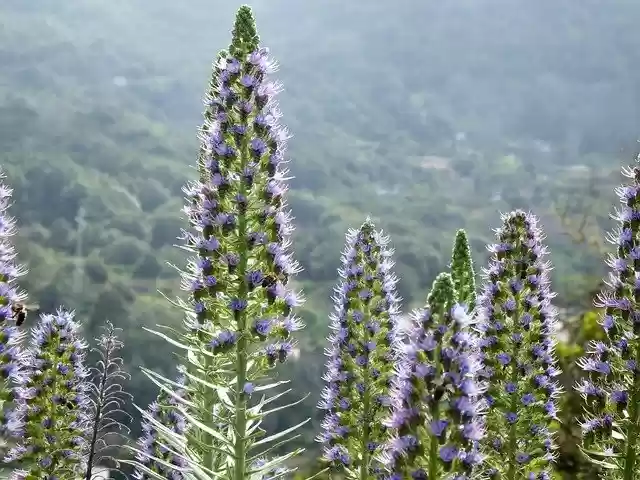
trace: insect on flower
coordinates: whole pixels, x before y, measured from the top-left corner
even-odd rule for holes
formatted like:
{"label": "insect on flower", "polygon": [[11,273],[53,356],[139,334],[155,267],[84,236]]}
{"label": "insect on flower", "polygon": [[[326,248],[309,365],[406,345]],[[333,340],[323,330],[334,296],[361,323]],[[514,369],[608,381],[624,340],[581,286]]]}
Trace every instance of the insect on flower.
{"label": "insect on flower", "polygon": [[31,304],[27,305],[22,303],[16,303],[11,306],[12,314],[12,318],[16,320],[16,326],[21,326],[26,320],[29,311],[39,311],[40,309],[39,305],[35,304]]}

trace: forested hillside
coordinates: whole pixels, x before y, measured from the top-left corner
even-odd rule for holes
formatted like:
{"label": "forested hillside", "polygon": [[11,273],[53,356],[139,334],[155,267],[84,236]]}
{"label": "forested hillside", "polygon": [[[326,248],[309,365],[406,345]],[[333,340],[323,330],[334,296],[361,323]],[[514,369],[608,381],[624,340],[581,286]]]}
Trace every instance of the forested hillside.
{"label": "forested hillside", "polygon": [[[554,0],[465,0],[433,2],[419,0],[348,2],[333,0],[257,0],[252,2],[263,39],[282,65],[278,77],[286,87],[280,103],[291,133],[292,209],[297,218],[296,253],[305,270],[300,277],[309,300],[302,314],[308,326],[293,373],[299,394],[310,390],[309,409],[315,404],[332,286],[346,228],[360,223],[368,213],[393,239],[401,282],[398,286],[407,307],[420,304],[434,276],[446,266],[455,229],[467,227],[479,263],[485,260],[484,247],[499,220],[498,211],[529,206],[543,218],[553,248],[556,288],[566,304],[578,299],[601,273],[597,252],[576,253],[554,214],[553,201],[563,195],[593,197],[597,219],[606,219],[619,164],[633,155],[639,128],[640,1],[624,0],[570,2]],[[62,304],[77,310],[91,336],[107,317],[125,329],[126,361],[134,375],[132,390],[141,406],[156,395],[136,369],[139,364],[170,369],[166,345],[141,329],[145,325],[180,322],[179,315],[155,290],[178,294],[179,276],[166,262],[183,263],[182,253],[172,246],[185,223],[180,213],[183,182],[193,177],[202,97],[217,50],[226,46],[229,24],[240,2],[111,0],[77,2],[5,0],[0,4],[0,156],[14,190],[21,229],[18,250],[31,269],[24,286],[43,309],[51,310]],[[596,177],[593,193],[588,193],[590,167]]]}

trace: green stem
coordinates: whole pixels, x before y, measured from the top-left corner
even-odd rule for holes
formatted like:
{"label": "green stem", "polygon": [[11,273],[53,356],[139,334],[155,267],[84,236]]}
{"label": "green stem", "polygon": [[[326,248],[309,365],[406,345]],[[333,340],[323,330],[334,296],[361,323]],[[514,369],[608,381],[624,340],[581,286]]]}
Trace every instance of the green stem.
{"label": "green stem", "polygon": [[[628,427],[626,433],[627,443],[626,447],[623,480],[632,480],[635,478],[636,452],[639,432],[638,427],[640,411],[639,407],[640,399],[640,376],[636,371],[634,374],[634,381],[632,398],[630,404]],[[640,345],[637,344],[635,354],[636,361],[640,362]]]}
{"label": "green stem", "polygon": [[[434,435],[432,435],[430,446],[429,459],[429,472],[428,479],[438,479],[438,455],[439,439]],[[441,348],[441,343],[438,344],[434,352],[435,378],[441,378],[441,368],[440,364]],[[435,425],[439,420],[439,403],[440,403],[437,390],[434,394],[433,403],[431,411],[432,421]]]}
{"label": "green stem", "polygon": [[[216,397],[212,388],[204,388],[204,408],[203,423],[211,428],[215,428],[214,421],[213,411],[215,404]],[[215,471],[215,458],[213,449],[207,447],[213,444],[214,440],[213,436],[207,432],[202,432],[201,438],[201,442],[205,449],[203,456],[203,464],[205,468]],[[213,360],[209,356],[205,356],[204,365],[205,371],[210,372]],[[203,345],[205,341],[200,334]]]}
{"label": "green stem", "polygon": [[[371,424],[374,420],[370,414],[371,402],[369,385],[371,381],[370,374],[370,370],[371,366],[368,364],[364,371],[364,377],[363,379],[365,387],[363,397],[363,432],[361,439],[362,463],[360,467],[360,480],[367,480],[369,471],[370,455],[368,444],[370,440],[371,428]],[[370,334],[367,328],[364,328],[364,342],[365,346],[370,339]],[[368,303],[364,308],[364,318],[370,318],[370,311]]]}
{"label": "green stem", "polygon": [[[507,452],[509,468],[508,466],[507,480],[515,480],[517,477],[517,462],[516,458],[517,452],[517,419],[509,428],[508,448]],[[517,361],[518,347],[514,341],[512,352],[512,356],[510,364],[511,371],[510,380],[514,385],[518,385],[519,375],[517,367]],[[522,302],[521,293],[515,294],[516,309],[512,324],[516,326],[520,324],[521,310]],[[518,407],[518,397],[516,393],[511,394],[510,412],[517,413]],[[517,275],[521,275],[522,266],[516,268]]]}
{"label": "green stem", "polygon": [[[196,382],[195,389],[203,388],[203,423],[210,428],[215,428],[213,411],[217,398],[214,390],[208,387],[200,386]],[[204,450],[202,458],[204,467],[212,471],[217,471],[215,459],[215,455],[213,449],[207,447],[214,443],[214,438],[210,433],[202,431],[198,429],[198,444],[204,446]],[[205,155],[203,147],[201,146],[200,154],[202,157],[198,163],[198,169],[201,183],[205,183],[207,180],[204,168],[204,159]],[[213,371],[213,358],[208,355],[204,355],[202,362],[205,374]],[[202,328],[204,325],[204,321],[199,321],[201,328],[197,331],[198,342],[200,346],[204,346],[208,341],[207,337]],[[188,362],[187,372],[192,375],[197,376],[198,372],[196,367],[192,362]]]}
{"label": "green stem", "polygon": [[[237,367],[235,418],[235,443],[234,448],[235,458],[234,480],[245,480],[247,451],[246,438],[246,420],[247,398],[243,391],[247,378],[247,354],[248,346],[247,317],[246,308],[236,314],[238,322],[237,328],[240,335],[237,346],[236,355],[236,369]],[[239,279],[238,299],[247,299],[248,289],[246,281],[246,274],[248,259],[247,232],[248,233],[246,213],[240,213],[238,220],[238,244],[240,252],[240,257],[237,270]],[[243,171],[248,161],[249,155],[246,136],[242,142],[239,171]],[[240,194],[246,197],[247,193],[246,184],[240,181]]]}
{"label": "green stem", "polygon": [[[517,422],[514,422],[509,428],[508,451],[507,451],[509,467],[507,477],[508,480],[515,480],[517,471],[516,455],[517,439]],[[515,393],[510,396],[512,396],[510,407],[510,412],[516,413],[518,405],[518,399]],[[516,368],[512,364],[511,369],[511,382],[516,385],[518,381],[518,373]],[[517,353],[517,347],[514,346],[512,361],[515,361]]]}

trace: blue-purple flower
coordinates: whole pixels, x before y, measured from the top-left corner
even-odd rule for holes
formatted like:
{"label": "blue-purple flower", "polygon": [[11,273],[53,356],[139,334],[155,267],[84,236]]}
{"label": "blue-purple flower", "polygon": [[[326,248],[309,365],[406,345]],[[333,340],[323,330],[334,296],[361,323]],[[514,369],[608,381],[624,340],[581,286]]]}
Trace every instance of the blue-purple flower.
{"label": "blue-purple flower", "polygon": [[[202,467],[215,472],[222,454],[222,468],[235,478],[243,478],[248,467],[246,460],[258,454],[251,449],[263,432],[251,423],[264,415],[248,405],[254,392],[267,392],[269,370],[287,360],[295,350],[294,334],[304,326],[294,313],[305,299],[290,281],[300,270],[291,250],[292,217],[286,201],[288,174],[286,144],[289,134],[280,121],[280,114],[275,97],[281,86],[269,78],[276,66],[265,48],[260,47],[251,10],[245,6],[239,9],[229,50],[219,55],[205,99],[204,124],[200,131],[199,178],[185,187],[186,203],[184,210],[191,227],[182,233],[183,248],[192,254],[182,278],[182,288],[189,296],[186,305],[186,333],[178,334],[178,344],[190,353],[186,356],[187,383],[192,393],[187,421],[205,426],[195,428],[189,446]],[[216,407],[222,409],[217,414],[229,425],[219,437],[211,432],[219,423],[212,413]],[[261,445],[270,440],[262,438]]]}
{"label": "blue-purple flower", "polygon": [[637,365],[640,348],[640,170],[640,155],[633,167],[623,169],[623,173],[630,181],[616,190],[622,204],[612,217],[619,223],[608,239],[617,247],[607,260],[610,271],[607,284],[608,288],[599,295],[596,306],[603,309],[603,315],[600,323],[606,335],[605,341],[592,341],[587,347],[586,356],[577,362],[586,375],[576,387],[584,400],[586,413],[581,423],[583,442],[583,452],[594,462],[607,462],[608,470],[618,479],[630,480],[636,477],[640,464],[637,459],[640,448],[640,372]]}
{"label": "blue-purple flower", "polygon": [[325,460],[333,467],[348,467],[345,472],[358,478],[368,478],[379,471],[375,459],[386,438],[386,429],[381,421],[388,415],[390,382],[393,372],[392,346],[398,329],[399,310],[396,289],[397,279],[393,273],[392,250],[388,249],[389,238],[380,233],[368,219],[358,230],[350,230],[346,237],[346,247],[342,255],[341,280],[335,290],[335,308],[331,316],[331,334],[329,338],[328,360],[324,377],[326,384],[318,407],[326,412],[318,440],[323,444]]}
{"label": "blue-purple flower", "polygon": [[496,231],[497,243],[488,247],[492,257],[484,274],[486,283],[478,301],[477,318],[483,337],[481,344],[485,363],[483,374],[489,386],[486,396],[489,406],[487,418],[487,435],[485,441],[489,472],[493,478],[528,479],[548,479],[550,464],[556,457],[552,426],[558,415],[557,398],[560,392],[557,377],[559,373],[554,352],[556,321],[556,311],[551,302],[554,296],[550,289],[550,264],[545,259],[547,252],[537,218],[530,213],[515,211],[502,216],[503,225]]}
{"label": "blue-purple flower", "polygon": [[90,427],[89,416],[90,403],[88,397],[88,371],[84,365],[87,345],[79,334],[79,324],[75,321],[73,313],[59,309],[55,315],[42,315],[40,321],[31,331],[31,343],[22,360],[23,375],[19,385],[15,390],[15,410],[10,413],[13,434],[16,444],[8,453],[5,461],[20,461],[28,471],[28,478],[51,478],[52,474],[60,478],[75,478],[85,472],[87,441]]}
{"label": "blue-purple flower", "polygon": [[0,409],[2,430],[14,424],[7,425],[8,420],[2,410],[4,403],[12,399],[12,387],[17,382],[21,381],[21,351],[19,344],[24,335],[20,331],[15,324],[26,312],[23,305],[26,300],[26,295],[17,285],[17,281],[27,272],[17,261],[17,255],[12,240],[16,233],[16,227],[15,220],[8,213],[12,195],[12,190],[1,181],[6,177],[0,171],[0,374],[2,378],[0,382]]}
{"label": "blue-purple flower", "polygon": [[393,478],[454,478],[461,479],[472,478],[480,472],[483,460],[479,445],[485,434],[483,418],[486,408],[483,396],[486,386],[478,376],[482,368],[479,352],[479,337],[471,330],[472,320],[465,307],[456,302],[456,294],[451,276],[446,272],[436,278],[425,308],[414,311],[411,316],[411,324],[406,334],[407,341],[398,345],[399,353],[391,396],[392,413],[384,422],[392,434],[382,457]]}

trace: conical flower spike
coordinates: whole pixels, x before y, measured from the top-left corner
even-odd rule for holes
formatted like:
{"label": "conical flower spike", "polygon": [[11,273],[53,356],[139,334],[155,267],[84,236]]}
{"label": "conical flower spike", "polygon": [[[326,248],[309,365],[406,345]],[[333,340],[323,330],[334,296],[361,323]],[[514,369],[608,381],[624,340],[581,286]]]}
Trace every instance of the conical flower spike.
{"label": "conical flower spike", "polygon": [[634,166],[623,170],[623,175],[630,180],[628,184],[618,188],[617,193],[622,204],[613,217],[619,225],[608,238],[616,247],[615,253],[609,256],[607,263],[611,270],[608,280],[608,290],[601,293],[596,305],[605,309],[601,324],[606,336],[606,341],[594,341],[588,347],[587,355],[578,362],[587,377],[576,387],[584,399],[587,413],[581,424],[583,439],[583,451],[593,461],[605,467],[601,479],[636,480],[640,477],[640,367],[640,157],[639,155]]}
{"label": "conical flower spike", "polygon": [[522,211],[516,211],[502,216],[503,225],[495,232],[499,242],[489,247],[491,258],[485,273],[486,281],[482,295],[478,300],[479,327],[484,334],[482,349],[484,354],[485,374],[489,384],[486,447],[491,477],[509,480],[550,479],[550,463],[556,458],[551,424],[558,419],[557,395],[561,392],[556,379],[559,373],[554,355],[556,320],[556,312],[551,302],[554,296],[549,287],[550,264],[544,259],[547,253],[536,217]]}
{"label": "conical flower spike", "polygon": [[[271,451],[271,442],[283,442],[282,436],[264,437],[260,424],[265,417],[260,408],[274,399],[273,394],[260,404],[254,393],[267,394],[280,383],[269,381],[270,370],[288,359],[294,348],[293,334],[303,326],[294,312],[304,301],[289,281],[300,269],[291,252],[292,218],[286,203],[288,173],[285,168],[288,131],[279,123],[280,115],[275,98],[281,87],[268,76],[277,69],[265,48],[260,47],[251,8],[243,7],[238,11],[230,47],[219,55],[205,100],[206,106],[198,165],[199,179],[185,187],[187,202],[185,209],[191,228],[182,235],[183,248],[192,254],[182,278],[182,287],[189,295],[189,302],[182,302],[186,315],[186,332],[177,334],[173,344],[185,350],[185,378],[190,395],[188,404],[175,407],[188,424],[187,446],[190,468],[237,480],[261,474],[250,460],[263,456],[271,458],[264,468],[269,471],[300,450],[277,457]],[[172,435],[165,430],[158,433],[157,442],[167,443]],[[169,380],[150,374],[155,380],[170,389]],[[183,442],[174,434],[174,443]]]}
{"label": "conical flower spike", "polygon": [[342,256],[342,266],[339,272],[341,280],[335,290],[335,305],[331,320],[332,333],[329,339],[327,370],[323,379],[327,382],[319,407],[326,412],[318,440],[324,445],[324,458],[333,468],[340,469],[350,479],[370,478],[380,471],[375,460],[386,437],[385,428],[381,421],[388,415],[388,393],[393,370],[392,344],[398,321],[398,298],[395,288],[397,280],[393,272],[392,251],[388,249],[389,238],[376,231],[373,224],[368,220],[357,230],[350,230],[346,237],[346,246]]}
{"label": "conical flower spike", "polygon": [[392,415],[384,423],[391,428],[393,435],[383,456],[386,466],[392,473],[389,480],[418,479],[473,479],[480,471],[483,459],[478,446],[484,435],[483,415],[485,411],[485,402],[482,396],[486,385],[477,377],[482,367],[479,352],[479,338],[470,330],[471,319],[464,307],[456,303],[456,294],[451,276],[446,272],[436,278],[425,308],[414,311],[412,315],[412,327],[408,335],[409,343],[403,346],[392,391]]}

